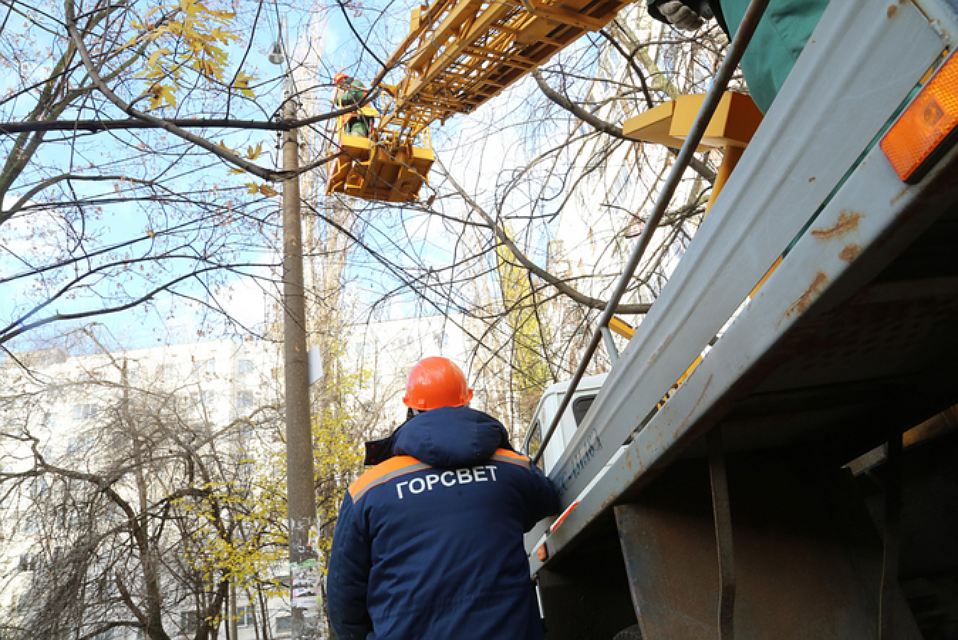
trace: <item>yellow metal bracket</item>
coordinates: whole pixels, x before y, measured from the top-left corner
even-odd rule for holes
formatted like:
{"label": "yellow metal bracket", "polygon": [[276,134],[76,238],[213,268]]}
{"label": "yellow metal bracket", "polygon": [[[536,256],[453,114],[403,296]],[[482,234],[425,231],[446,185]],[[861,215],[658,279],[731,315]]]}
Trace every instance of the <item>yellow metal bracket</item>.
{"label": "yellow metal bracket", "polygon": [[616,316],[612,316],[608,324],[610,330],[623,338],[630,339],[635,335],[635,328],[623,320]]}
{"label": "yellow metal bracket", "polygon": [[[631,139],[661,144],[677,149],[681,147],[691,128],[697,114],[704,100],[705,94],[690,94],[661,104],[639,115],[626,120],[623,124],[623,134]],[[702,137],[699,151],[718,148],[735,147],[745,148],[762,120],[762,114],[748,95],[734,92],[726,92],[722,97]]]}
{"label": "yellow metal bracket", "polygon": [[[702,152],[712,149],[723,149],[723,158],[712,191],[707,210],[714,202],[762,120],[762,113],[748,95],[734,92],[726,92],[722,97],[714,114],[707,127],[697,151]],[[623,134],[631,139],[660,144],[673,148],[680,148],[688,134],[704,100],[705,94],[691,94],[659,105],[623,122]]]}

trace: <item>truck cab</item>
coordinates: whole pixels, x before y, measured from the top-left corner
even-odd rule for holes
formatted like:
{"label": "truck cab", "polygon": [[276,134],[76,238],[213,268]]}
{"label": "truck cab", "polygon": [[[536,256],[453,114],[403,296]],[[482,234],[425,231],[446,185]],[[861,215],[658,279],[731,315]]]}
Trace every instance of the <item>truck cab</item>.
{"label": "truck cab", "polygon": [[[596,397],[608,374],[601,374],[584,377],[576,389],[568,411],[564,413],[555,434],[549,442],[541,458],[541,467],[545,473],[549,474],[565,450],[567,444],[571,441]],[[522,450],[530,455],[535,455],[538,451],[546,431],[549,427],[569,386],[569,381],[564,381],[553,384],[546,388],[536,408],[533,419],[527,430]]]}

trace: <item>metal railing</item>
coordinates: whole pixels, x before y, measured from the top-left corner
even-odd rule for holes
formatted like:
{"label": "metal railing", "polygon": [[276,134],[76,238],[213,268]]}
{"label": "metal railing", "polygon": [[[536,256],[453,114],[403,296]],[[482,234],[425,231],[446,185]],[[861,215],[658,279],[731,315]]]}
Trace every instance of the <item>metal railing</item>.
{"label": "metal railing", "polygon": [[[690,161],[741,58],[770,0],[751,0],[725,57],[719,68],[687,137],[678,153],[662,191],[657,198],[652,212],[625,265],[624,269],[598,322],[598,327],[593,334],[577,369],[547,430],[543,435],[537,451],[532,457],[533,464],[538,463],[555,432],[603,336],[603,329],[608,326],[625,291],[659,224]],[[526,442],[531,438],[527,435]]]}

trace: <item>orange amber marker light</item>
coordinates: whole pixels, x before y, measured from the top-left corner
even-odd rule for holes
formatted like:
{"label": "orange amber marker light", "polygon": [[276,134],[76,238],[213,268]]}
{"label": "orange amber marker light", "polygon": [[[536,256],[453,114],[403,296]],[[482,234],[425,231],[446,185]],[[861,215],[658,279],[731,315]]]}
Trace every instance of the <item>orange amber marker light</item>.
{"label": "orange amber marker light", "polygon": [[536,550],[536,556],[540,562],[545,562],[548,558],[548,550],[544,541]]}
{"label": "orange amber marker light", "polygon": [[953,141],[958,123],[958,58],[953,52],[935,73],[884,136],[880,145],[900,179],[910,184],[918,182],[938,159],[940,152],[944,152],[950,145],[944,143]]}

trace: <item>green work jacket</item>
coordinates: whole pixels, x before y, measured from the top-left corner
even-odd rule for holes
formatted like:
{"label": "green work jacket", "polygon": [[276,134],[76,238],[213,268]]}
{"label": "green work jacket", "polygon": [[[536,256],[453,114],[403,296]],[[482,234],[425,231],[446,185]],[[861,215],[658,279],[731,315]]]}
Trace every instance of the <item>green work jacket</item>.
{"label": "green work jacket", "polygon": [[[740,63],[747,84],[752,98],[763,112],[767,111],[789,73],[828,4],[828,0],[771,0]],[[721,11],[731,36],[736,34],[750,0],[720,0]],[[840,1],[859,1],[855,0],[835,0]]]}
{"label": "green work jacket", "polygon": [[366,94],[367,90],[363,84],[356,79],[351,80],[348,88],[337,95],[336,104],[338,107],[353,106],[358,104]]}

